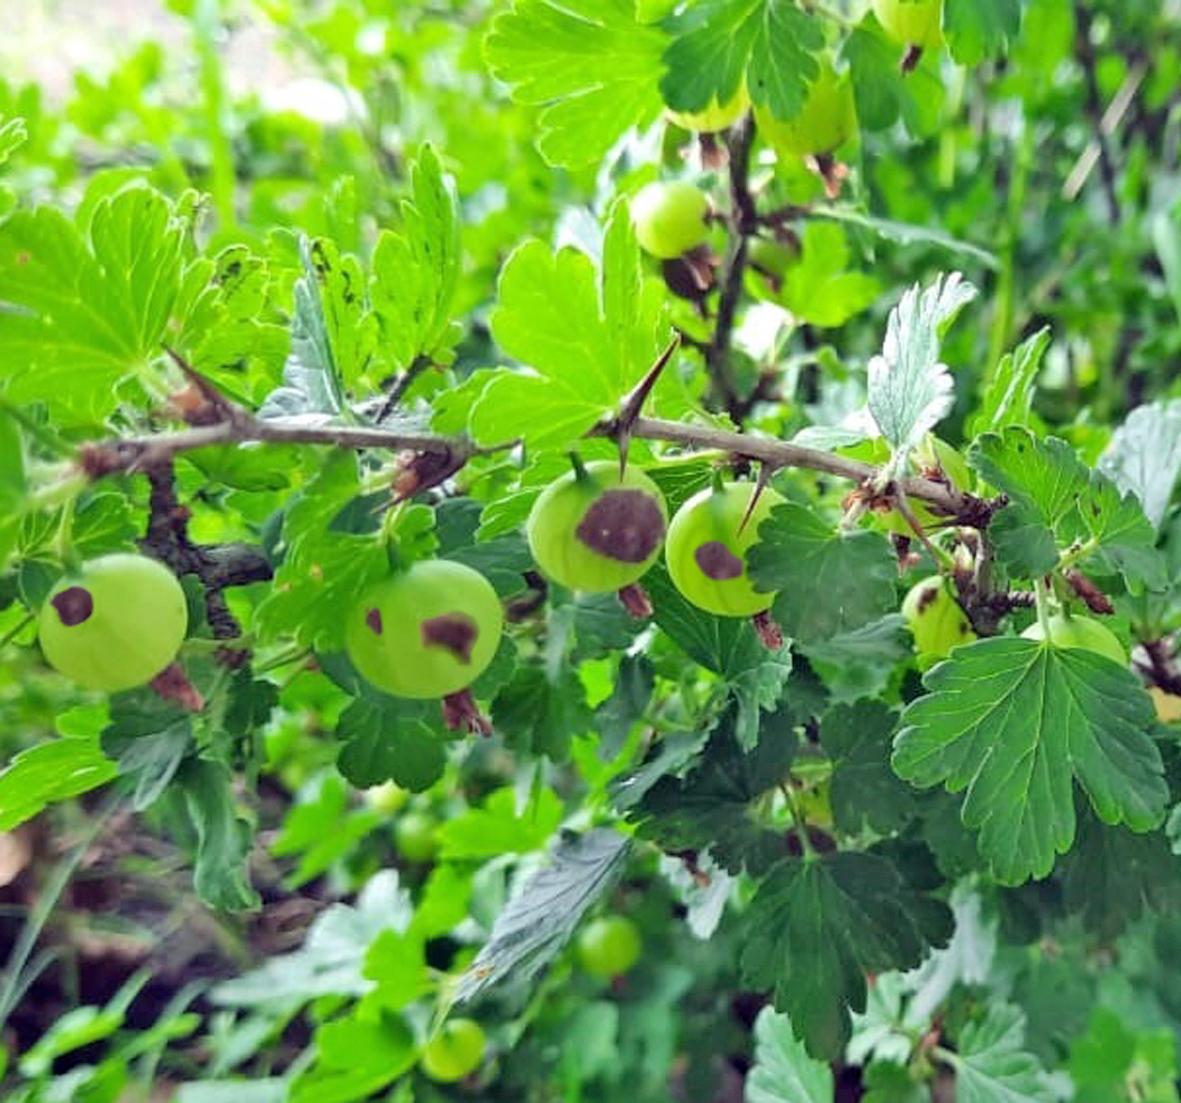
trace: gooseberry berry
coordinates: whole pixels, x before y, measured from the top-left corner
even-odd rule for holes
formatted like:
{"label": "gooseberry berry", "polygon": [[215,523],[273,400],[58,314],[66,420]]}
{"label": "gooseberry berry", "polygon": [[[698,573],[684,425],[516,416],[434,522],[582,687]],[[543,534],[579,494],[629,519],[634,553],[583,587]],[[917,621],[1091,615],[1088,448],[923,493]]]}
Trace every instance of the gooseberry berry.
{"label": "gooseberry berry", "polygon": [[635,924],[628,917],[616,915],[595,919],[583,930],[578,941],[578,955],[583,968],[594,976],[609,978],[621,975],[629,971],[640,957],[642,946],[640,934]]}
{"label": "gooseberry berry", "polygon": [[[1104,625],[1089,617],[1074,615],[1057,615],[1049,618],[1049,638],[1052,645],[1061,648],[1084,649],[1104,656],[1121,666],[1127,667],[1128,661],[1127,653],[1118,638]],[[1040,641],[1046,637],[1040,619],[1029,626],[1021,635],[1026,639]]]}
{"label": "gooseberry berry", "polygon": [[184,591],[175,574],[160,562],[139,554],[116,553],[86,562],[78,573],[64,577],[53,588],[39,614],[39,638],[45,658],[55,669],[85,687],[113,693],[148,683],[174,660],[187,631],[188,613]]}
{"label": "gooseberry berry", "polygon": [[659,259],[674,259],[703,244],[709,234],[706,218],[709,208],[708,198],[701,190],[684,181],[649,183],[631,199],[630,210],[638,242],[645,251]]}
{"label": "gooseberry berry", "polygon": [[449,1083],[461,1080],[476,1070],[483,1059],[486,1042],[485,1033],[478,1023],[470,1019],[458,1018],[447,1021],[425,1046],[421,1056],[421,1066],[426,1075],[437,1082]]}
{"label": "gooseberry berry", "polygon": [[687,500],[678,511],[670,524],[666,544],[666,561],[674,585],[687,600],[706,611],[723,616],[746,617],[765,612],[774,602],[775,594],[757,591],[748,577],[745,560],[746,551],[758,541],[758,528],[783,497],[768,487],[761,492],[748,518],[747,513],[757,489],[754,483],[730,483],[718,488],[707,488]]}
{"label": "gooseberry berry", "polygon": [[615,592],[638,581],[658,556],[668,523],[667,508],[658,486],[640,470],[630,466],[621,477],[617,463],[598,460],[557,479],[536,500],[526,524],[526,536],[535,561],[544,575],[570,589],[593,593]]}
{"label": "gooseberry berry", "polygon": [[774,280],[781,280],[788,270],[799,261],[801,254],[800,247],[775,239],[754,236],[749,243],[747,258],[750,266]]}
{"label": "gooseberry berry", "polygon": [[742,116],[751,103],[744,82],[733,95],[723,103],[719,103],[715,96],[706,107],[696,112],[666,110],[666,116],[673,122],[684,129],[700,133],[714,133],[727,129]]}
{"label": "gooseberry berry", "polygon": [[439,845],[437,832],[438,824],[434,817],[423,811],[410,810],[401,815],[397,820],[394,827],[394,839],[399,851],[407,860],[417,863],[429,862],[436,855]]}
{"label": "gooseberry berry", "polygon": [[795,116],[786,120],[777,118],[764,106],[756,107],[756,119],[759,131],[774,148],[789,155],[801,156],[830,154],[846,142],[856,130],[856,117],[851,80],[848,72],[838,74],[830,61],[821,61],[819,74],[809,85],[804,103]]}
{"label": "gooseberry berry", "polygon": [[938,48],[942,43],[942,0],[872,0],[873,11],[879,23],[894,40],[904,45],[922,48]]}
{"label": "gooseberry berry", "polygon": [[939,575],[921,581],[911,588],[903,602],[902,614],[913,636],[915,650],[920,657],[920,666],[928,666],[945,657],[958,645],[971,642],[977,638],[969,619],[952,592],[947,582]]}
{"label": "gooseberry berry", "polygon": [[409,569],[386,578],[373,585],[350,613],[346,628],[346,650],[357,670],[374,686],[398,697],[422,699],[446,697],[467,687],[487,668],[498,648],[503,622],[501,605],[493,587],[480,573],[461,563],[444,560],[417,561]]}

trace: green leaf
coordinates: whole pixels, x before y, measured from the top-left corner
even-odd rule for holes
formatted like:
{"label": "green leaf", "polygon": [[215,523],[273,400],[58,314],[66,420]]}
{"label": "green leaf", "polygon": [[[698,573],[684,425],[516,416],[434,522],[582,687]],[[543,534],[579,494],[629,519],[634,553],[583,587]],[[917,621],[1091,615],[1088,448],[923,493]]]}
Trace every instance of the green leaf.
{"label": "green leaf", "polygon": [[546,865],[530,877],[497,918],[489,939],[459,979],[455,994],[458,1001],[466,1001],[510,976],[523,984],[545,966],[569,939],[585,914],[608,889],[620,873],[630,850],[630,839],[611,829],[597,828],[580,835],[562,833]]}
{"label": "green leaf", "polygon": [[542,848],[555,830],[562,819],[562,802],[549,788],[540,788],[527,806],[518,814],[516,796],[512,788],[505,787],[493,791],[478,808],[470,808],[444,823],[439,829],[442,857],[452,860],[467,860],[489,858],[512,853],[526,853]]}
{"label": "green leaf", "polygon": [[747,554],[749,573],[759,589],[778,592],[772,613],[785,632],[805,645],[826,641],[840,634],[855,630],[895,609],[897,562],[884,536],[864,529],[842,534],[818,514],[793,502],[776,506],[769,518],[759,526],[759,541]]}
{"label": "green leaf", "polygon": [[798,745],[787,711],[781,716],[772,718],[767,731],[753,750],[745,754],[736,736],[733,715],[724,717],[695,766],[682,777],[664,776],[649,789],[631,813],[640,837],[654,840],[667,852],[708,849],[720,867],[735,875],[745,867],[755,874],[764,872],[787,852],[784,830],[763,824],[754,812],[756,799],[785,781]]}
{"label": "green leaf", "polygon": [[0,225],[0,343],[6,355],[0,371],[10,398],[18,402],[43,401],[63,422],[100,420],[119,403],[118,383],[144,370],[157,353],[180,287],[184,228],[168,201],[154,190],[136,183],[97,204],[86,237],[61,213],[48,207],[18,212]]}
{"label": "green leaf", "polygon": [[371,699],[354,700],[342,713],[336,728],[336,737],[345,741],[337,760],[337,768],[355,787],[366,788],[392,780],[403,788],[416,792],[426,791],[442,776],[446,763],[445,739],[439,723],[439,711],[436,703],[401,700],[382,696],[381,700]]}
{"label": "green leaf", "polygon": [[501,348],[530,369],[495,374],[472,409],[470,428],[477,439],[490,444],[521,437],[529,447],[559,450],[572,446],[605,415],[609,414],[654,361],[668,332],[663,323],[664,306],[662,288],[644,278],[626,204],[617,201],[607,219],[601,274],[587,254],[568,246],[555,253],[539,241],[526,242],[512,253],[501,274],[497,307],[490,318],[493,335]]}
{"label": "green leaf", "polygon": [[954,385],[948,367],[939,360],[942,335],[963,307],[975,297],[977,291],[956,272],[946,277],[941,276],[921,293],[917,284],[910,288],[890,314],[882,353],[872,358],[868,365],[868,407],[878,426],[896,454],[909,452],[952,409]]}
{"label": "green leaf", "polygon": [[867,825],[880,835],[890,834],[902,828],[918,812],[911,790],[900,782],[890,767],[891,738],[897,723],[897,714],[880,701],[865,701],[854,705],[838,705],[825,714],[821,722],[820,740],[833,765],[830,795],[835,825],[843,832],[857,833]]}
{"label": "green leaf", "polygon": [[430,988],[422,937],[416,933],[402,933],[388,929],[378,934],[365,953],[363,975],[376,984],[376,989],[365,997],[366,1009],[377,1007],[390,1011],[398,1011],[427,993]]}
{"label": "green leaf", "polygon": [[[848,64],[852,81],[858,121],[861,127],[870,131],[886,130],[901,119],[913,135],[928,135],[936,129],[946,97],[944,84],[940,76],[938,51],[925,51],[916,68],[906,73],[901,72],[900,61],[904,48],[887,36],[873,15],[868,13],[847,37],[841,47],[841,55]],[[976,259],[991,258],[990,254],[971,246],[964,246]]]}
{"label": "green leaf", "polygon": [[931,1096],[926,1084],[914,1078],[906,1067],[888,1062],[876,1061],[864,1071],[863,1084],[867,1090],[860,1103],[929,1103]]}
{"label": "green leaf", "polygon": [[275,418],[312,415],[338,416],[346,409],[345,389],[354,386],[365,371],[375,348],[377,324],[365,303],[365,278],[355,257],[341,255],[335,245],[329,240],[300,238],[300,256],[303,274],[295,285],[295,311],[292,321],[291,350],[283,371],[283,385],[271,393],[258,411],[260,418]]}
{"label": "green leaf", "polygon": [[6,120],[0,115],[0,165],[4,164],[15,150],[19,148],[27,139],[28,134],[25,120],[20,117],[10,118]]}
{"label": "green leaf", "polygon": [[592,729],[593,717],[586,703],[585,690],[575,672],[565,665],[552,680],[543,666],[525,665],[518,668],[511,680],[500,691],[493,704],[492,716],[495,727],[504,734],[507,745],[519,752],[536,756],[545,755],[555,762],[564,762],[568,756],[572,737]]}
{"label": "green leaf", "polygon": [[881,289],[878,280],[867,273],[848,270],[850,255],[845,233],[840,225],[810,219],[803,229],[801,258],[798,263],[790,267],[785,275],[781,297],[783,303],[800,321],[823,327],[839,327],[874,302]]}
{"label": "green leaf", "polygon": [[812,217],[828,219],[865,230],[879,237],[904,245],[927,245],[964,255],[991,269],[998,268],[999,262],[995,255],[977,245],[951,236],[945,232],[936,228],[868,215],[854,208],[838,205],[830,205],[815,210]]}
{"label": "green leaf", "polygon": [[386,1015],[373,1022],[351,1017],[336,1020],[317,1027],[315,1039],[319,1059],[316,1065],[300,1073],[291,1084],[289,1103],[350,1103],[371,1098],[374,1094],[391,1084],[411,1068],[417,1059],[418,1051],[411,1030],[400,1017]]}
{"label": "green leaf", "polygon": [[620,753],[635,723],[639,721],[650,702],[655,684],[655,673],[651,663],[642,655],[624,655],[620,661],[611,696],[595,709],[595,724],[600,756],[609,760]]}
{"label": "green leaf", "polygon": [[1024,1050],[1025,1018],[1020,1010],[1010,1005],[996,1003],[989,1005],[983,1021],[969,1023],[959,1034],[957,1051],[944,1054],[956,1072],[956,1103],[1051,1103],[1058,1098],[1036,1058]]}
{"label": "green leaf", "polygon": [[847,852],[810,859],[791,859],[777,865],[759,887],[747,913],[741,968],[747,982],[759,988],[772,988],[775,1008],[787,1013],[811,1056],[829,1061],[840,1056],[851,1034],[850,1011],[865,1012],[867,992],[866,974],[916,967],[932,944],[945,942],[951,935],[951,914],[946,905],[911,890],[890,861],[875,854]]}
{"label": "green leaf", "polygon": [[750,622],[743,618],[716,617],[693,606],[677,591],[664,567],[660,564],[644,577],[644,585],[653,603],[655,623],[694,661],[723,677],[739,708],[736,731],[740,742],[746,748],[754,747],[759,735],[760,711],[776,708],[783,686],[791,671],[791,654],[787,645],[778,652],[771,652],[760,642]]}
{"label": "green leaf", "polygon": [[826,641],[802,646],[809,663],[822,680],[836,701],[852,701],[882,693],[896,665],[913,655],[912,638],[900,614],[889,614],[858,628],[844,632]]}
{"label": "green leaf", "polygon": [[1135,676],[1102,655],[1014,638],[993,638],[966,645],[924,677],[927,694],[908,705],[896,738],[892,764],[899,776],[923,788],[943,783],[950,793],[968,789],[961,813],[965,826],[980,829],[979,846],[998,880],[1009,885],[1050,873],[1056,854],[1065,853],[1076,838],[1072,779],[1079,781],[1101,821],[1144,832],[1160,824],[1168,795],[1159,751],[1147,732],[1154,715],[1151,701]]}
{"label": "green leaf", "polygon": [[401,229],[382,231],[373,254],[371,298],[380,326],[381,346],[400,370],[407,370],[420,355],[438,362],[446,359],[456,335],[450,320],[461,264],[459,211],[453,181],[444,174],[432,146],[424,145],[410,171],[410,198],[400,204]]}
{"label": "green leaf", "polygon": [[374,536],[332,530],[331,522],[360,490],[356,459],[351,453],[335,452],[327,456],[320,471],[288,509],[282,530],[287,555],[276,571],[273,584],[255,611],[257,629],[274,636],[290,635],[299,642],[328,652],[343,645],[345,614],[366,588],[390,571],[386,550]]}
{"label": "green leaf", "polygon": [[225,766],[199,759],[188,761],[176,775],[175,784],[196,835],[194,886],[199,897],[211,907],[228,911],[251,909],[259,906],[260,898],[248,881],[246,862],[253,840],[253,832],[248,822],[239,817],[234,804],[231,776]]}
{"label": "green leaf", "polygon": [[1020,577],[1032,577],[1049,570],[1057,561],[1057,547],[1093,540],[1100,565],[1123,572],[1133,590],[1158,587],[1164,583],[1163,563],[1155,551],[1155,532],[1133,494],[1122,495],[1105,474],[1087,469],[1066,441],[1052,437],[1041,440],[1022,427],[1012,425],[999,434],[990,433],[978,439],[969,451],[968,462],[985,480],[1009,496],[1010,503],[997,514],[993,527],[998,556]]}
{"label": "green leaf", "polygon": [[1087,811],[1081,815],[1076,844],[1061,862],[1066,903],[1072,914],[1080,915],[1087,929],[1109,942],[1114,940],[1128,924],[1145,913],[1159,912],[1174,913],[1181,910],[1181,861],[1173,854],[1167,836],[1159,831],[1136,835],[1124,827],[1106,827]]}
{"label": "green leaf", "polygon": [[116,762],[120,777],[134,780],[135,786],[131,802],[134,810],[141,811],[152,805],[168,786],[192,744],[193,736],[191,716],[175,707],[156,707],[146,714],[140,707],[140,694],[119,694],[111,700],[111,724],[101,732],[101,744],[104,753]]}
{"label": "green leaf", "polygon": [[633,0],[577,0],[560,4],[551,0],[515,0],[511,8],[497,16],[485,41],[485,54],[494,77],[508,84],[517,102],[544,105],[539,116],[538,148],[550,164],[574,168],[596,164],[629,128],[649,126],[663,108],[656,87],[667,37],[657,29],[636,22]]}
{"label": "green leaf", "polygon": [[1134,494],[1154,528],[1159,530],[1167,512],[1174,488],[1181,473],[1181,398],[1167,402],[1158,402],[1137,407],[1115,432],[1099,463],[1100,468],[1111,477],[1120,492]]}
{"label": "green leaf", "polygon": [[1157,1103],[1176,1103],[1179,1097],[1176,1084],[1177,1062],[1175,1041],[1168,1027],[1150,1031],[1133,1031],[1115,1011],[1099,1006],[1093,1010],[1087,1032],[1071,1041],[1068,1068],[1076,1089],[1074,1100],[1078,1103],[1134,1103],[1140,1099]]}
{"label": "green leaf", "polygon": [[277,857],[300,856],[297,868],[284,878],[286,888],[296,888],[327,871],[382,821],[380,815],[370,808],[350,809],[350,791],[344,780],[336,774],[324,773],[313,791],[301,791],[299,802],[286,814],[281,831],[270,848]]}
{"label": "green leaf", "polygon": [[18,753],[0,774],[0,831],[8,831],[37,815],[49,804],[67,800],[100,787],[114,779],[118,772],[117,765],[103,753],[97,733],[83,737],[58,739],[40,744]]}
{"label": "green leaf", "polygon": [[1004,54],[1019,32],[1021,23],[1021,0],[946,0],[944,7],[943,30],[953,58],[959,65],[974,66],[987,59]]}
{"label": "green leaf", "polygon": [[1047,326],[1034,333],[1013,351],[1004,355],[998,363],[981,396],[980,409],[970,420],[971,431],[974,435],[987,430],[998,431],[1011,426],[1029,427],[1036,378],[1051,340],[1051,328]]}
{"label": "green leaf", "polygon": [[703,0],[666,25],[676,37],[663,53],[668,70],[659,84],[666,104],[678,111],[700,111],[712,102],[725,103],[737,93],[745,78],[752,102],[767,106],[775,117],[788,120],[799,113],[806,97],[808,85],[820,71],[815,55],[825,46],[821,21],[789,0]]}
{"label": "green leaf", "polygon": [[802,1044],[797,1040],[789,1017],[766,1007],[760,1012],[754,1027],[755,1045],[754,1064],[748,1073],[745,1088],[745,1103],[832,1103],[835,1091],[832,1070],[828,1064],[810,1057]]}
{"label": "green leaf", "polygon": [[478,502],[466,497],[445,499],[434,512],[439,557],[463,563],[484,575],[502,598],[515,596],[525,588],[524,572],[532,568],[533,560],[522,532],[513,532],[492,539],[478,540],[476,535],[482,508]]}
{"label": "green leaf", "polygon": [[355,905],[333,903],[313,920],[303,946],[297,951],[272,956],[256,969],[217,984],[209,995],[214,1004],[224,1007],[274,1007],[302,1003],[324,996],[363,996],[373,985],[361,975],[367,947],[386,929],[404,933],[412,919],[412,907],[408,892],[399,886],[396,870],[380,870],[366,882]]}

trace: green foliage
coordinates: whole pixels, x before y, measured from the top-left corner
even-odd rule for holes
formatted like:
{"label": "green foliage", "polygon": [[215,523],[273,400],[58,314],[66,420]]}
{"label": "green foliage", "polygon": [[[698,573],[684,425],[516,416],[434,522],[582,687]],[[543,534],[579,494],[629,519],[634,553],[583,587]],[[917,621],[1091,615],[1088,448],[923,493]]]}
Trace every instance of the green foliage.
{"label": "green foliage", "polygon": [[950,792],[968,791],[961,810],[966,827],[980,829],[979,846],[999,881],[1010,885],[1050,873],[1056,855],[1071,848],[1076,830],[1072,781],[1078,782],[1101,820],[1143,832],[1160,825],[1168,797],[1160,754],[1146,730],[1152,720],[1151,702],[1134,677],[1109,659],[1078,649],[1060,649],[1023,640],[993,639],[966,645],[924,678],[929,693],[913,702],[903,714],[891,762],[900,776],[922,787],[943,783]]}
{"label": "green foliage", "polygon": [[[859,5],[768,0],[264,0],[142,0],[54,20],[27,3],[0,43],[0,855],[7,960],[0,972],[0,1098],[17,1103],[175,1098],[178,1103],[458,1103],[666,1103],[670,1099],[882,1103],[1175,1102],[1181,1017],[1178,698],[1181,669],[1181,238],[1174,166],[1179,14],[1163,0],[943,0],[913,52],[890,5]],[[713,486],[737,487],[718,571],[758,590],[741,608],[678,589],[701,546],[651,548],[617,577],[554,569],[595,536],[579,511],[542,551],[525,534],[532,505],[571,468],[576,463],[656,485],[671,515]],[[107,695],[55,672],[45,600],[86,561],[137,551],[180,580],[190,627],[163,678]],[[371,586],[425,575],[474,578],[482,603],[441,582],[441,614],[364,624]],[[684,196],[694,223],[675,247],[639,248],[635,197]],[[924,647],[906,628],[915,581],[938,590],[962,647]],[[119,605],[136,647],[165,626],[145,592]],[[371,685],[354,665],[357,625],[392,642]],[[608,929],[630,932],[615,960],[590,960]],[[723,104],[713,135],[676,118]],[[1105,647],[1061,647],[1063,622]],[[425,678],[445,653],[448,681]]]}

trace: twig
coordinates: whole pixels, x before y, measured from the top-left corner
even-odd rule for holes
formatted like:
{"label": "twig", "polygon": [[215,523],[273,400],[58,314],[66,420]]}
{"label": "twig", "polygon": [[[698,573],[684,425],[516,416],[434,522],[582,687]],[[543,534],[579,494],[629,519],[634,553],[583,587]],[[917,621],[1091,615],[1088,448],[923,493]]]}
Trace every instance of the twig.
{"label": "twig", "polygon": [[435,364],[429,356],[418,355],[411,363],[396,379],[391,386],[385,399],[375,417],[375,422],[380,424],[391,414],[415,380],[425,371]]}
{"label": "twig", "polygon": [[[767,463],[775,467],[793,467],[809,469],[862,483],[877,477],[878,467],[838,455],[776,439],[652,418],[638,418],[632,425],[632,437],[678,444],[686,447],[716,450]],[[940,482],[920,477],[911,477],[899,482],[908,497],[921,499],[969,527],[984,529],[998,506]],[[609,422],[597,428],[594,435],[612,436],[614,424]]]}
{"label": "twig", "polygon": [[705,356],[707,371],[711,379],[716,398],[723,404],[736,424],[741,424],[746,412],[736,391],[729,363],[730,344],[737,307],[741,294],[747,255],[748,236],[757,230],[758,218],[748,179],[750,155],[754,137],[753,116],[748,113],[734,128],[729,139],[730,211],[728,222],[731,238],[720,282],[721,289],[714,333]]}
{"label": "twig", "polygon": [[[143,438],[117,439],[83,445],[79,453],[81,466],[93,479],[115,473],[134,473],[167,464],[176,454],[210,445],[246,442],[322,444],[345,448],[377,448],[469,457],[494,453],[513,446],[516,441],[482,448],[464,437],[417,434],[358,427],[312,427],[254,420],[246,425],[218,425]],[[877,477],[878,467],[838,455],[772,438],[655,418],[639,417],[631,425],[632,438],[662,441],[692,449],[720,451],[781,467],[805,468],[860,483]],[[912,476],[899,483],[907,497],[920,499],[968,527],[984,529],[1001,503],[972,496],[942,482]],[[587,435],[593,437],[613,437],[618,431],[618,418],[611,418],[594,427]]]}
{"label": "twig", "polygon": [[1151,683],[1170,694],[1181,696],[1181,672],[1177,668],[1171,644],[1164,638],[1143,643],[1143,649],[1151,662],[1149,666],[1140,665],[1141,671]]}
{"label": "twig", "polygon": [[1120,219],[1120,208],[1117,190],[1115,170],[1102,120],[1103,113],[1096,71],[1097,61],[1091,39],[1091,16],[1087,4],[1076,0],[1074,7],[1076,30],[1075,53],[1083,71],[1086,87],[1086,106],[1095,130],[1094,142],[1097,148],[1098,161],[1111,224],[1116,226]]}

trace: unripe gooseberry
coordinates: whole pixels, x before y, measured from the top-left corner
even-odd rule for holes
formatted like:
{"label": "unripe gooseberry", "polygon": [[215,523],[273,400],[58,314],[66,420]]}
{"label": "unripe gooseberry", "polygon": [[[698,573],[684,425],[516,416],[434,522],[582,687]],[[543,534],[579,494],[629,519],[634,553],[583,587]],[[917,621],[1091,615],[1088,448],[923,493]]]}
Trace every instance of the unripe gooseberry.
{"label": "unripe gooseberry", "polygon": [[[1093,618],[1075,615],[1057,615],[1049,618],[1049,639],[1052,646],[1069,649],[1083,649],[1106,657],[1124,668],[1128,665],[1128,656],[1119,639],[1104,625]],[[1029,640],[1040,641],[1046,637],[1040,620],[1033,623],[1022,633],[1022,637]]]}
{"label": "unripe gooseberry", "polygon": [[761,273],[775,280],[781,280],[789,269],[795,266],[800,260],[801,250],[798,244],[790,244],[780,240],[754,236],[749,243],[747,255],[748,264]]}
{"label": "unripe gooseberry", "polygon": [[593,920],[581,933],[578,943],[578,954],[580,962],[585,970],[593,975],[607,979],[627,973],[639,959],[642,948],[642,941],[636,925],[627,916],[613,915]]}
{"label": "unripe gooseberry", "polygon": [[703,109],[694,112],[666,110],[666,115],[668,119],[684,129],[700,133],[714,133],[727,129],[737,121],[749,107],[751,102],[744,82],[729,99],[720,104],[715,96]]}
{"label": "unripe gooseberry", "polygon": [[941,659],[946,658],[954,647],[973,641],[977,638],[969,619],[942,577],[934,576],[921,581],[911,588],[902,604],[902,614],[913,636],[915,650],[920,658],[920,666],[928,666]]}
{"label": "unripe gooseberry", "polygon": [[937,48],[944,42],[941,28],[943,0],[873,0],[872,7],[877,20],[893,39],[903,45],[924,48]]}
{"label": "unripe gooseberry", "polygon": [[703,244],[708,236],[707,216],[709,209],[708,199],[700,189],[684,181],[648,183],[631,199],[630,210],[638,242],[645,251],[659,259],[674,259]]}
{"label": "unripe gooseberry", "polygon": [[658,486],[639,469],[630,466],[621,478],[617,463],[599,460],[557,479],[537,498],[526,524],[526,535],[533,557],[544,575],[570,589],[591,593],[615,592],[638,581],[658,557],[668,523],[667,508]]}
{"label": "unripe gooseberry", "polygon": [[458,1018],[447,1021],[424,1047],[420,1062],[424,1073],[434,1081],[442,1083],[452,1083],[460,1080],[474,1072],[482,1062],[486,1044],[485,1031],[472,1019]]}
{"label": "unripe gooseberry", "polygon": [[838,74],[830,61],[821,60],[818,76],[809,84],[805,100],[799,112],[789,120],[777,119],[764,105],[756,108],[757,129],[776,150],[794,156],[823,155],[830,154],[842,145],[854,134],[857,124],[851,79],[848,71]]}
{"label": "unripe gooseberry", "polygon": [[753,616],[770,609],[776,594],[756,591],[748,575],[745,558],[748,549],[758,542],[758,527],[784,499],[771,488],[763,488],[748,518],[747,512],[757,491],[756,484],[733,482],[718,488],[707,488],[687,500],[678,511],[670,524],[666,544],[666,561],[672,581],[680,593],[693,604],[716,615],[740,617]]}
{"label": "unripe gooseberry", "polygon": [[480,573],[461,563],[444,560],[417,561],[407,570],[388,577],[373,585],[351,611],[346,627],[346,650],[356,669],[374,686],[395,696],[416,699],[444,698],[467,687],[486,669],[498,649],[504,616],[495,590]]}
{"label": "unripe gooseberry", "polygon": [[184,590],[173,572],[156,560],[138,554],[116,553],[88,561],[77,573],[62,578],[51,591],[39,615],[39,640],[46,659],[55,669],[85,687],[112,693],[147,684],[173,662],[188,630],[188,611]]}

